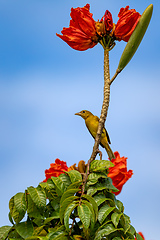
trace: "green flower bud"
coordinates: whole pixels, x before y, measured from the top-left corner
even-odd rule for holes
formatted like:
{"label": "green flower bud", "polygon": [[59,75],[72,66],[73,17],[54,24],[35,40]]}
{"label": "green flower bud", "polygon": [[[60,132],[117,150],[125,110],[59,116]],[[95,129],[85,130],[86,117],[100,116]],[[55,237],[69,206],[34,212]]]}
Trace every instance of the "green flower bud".
{"label": "green flower bud", "polygon": [[121,72],[131,59],[135,53],[138,47],[141,42],[149,24],[152,15],[153,9],[153,4],[150,4],[145,10],[141,16],[138,23],[129,40],[124,50],[120,59],[117,71],[120,72]]}

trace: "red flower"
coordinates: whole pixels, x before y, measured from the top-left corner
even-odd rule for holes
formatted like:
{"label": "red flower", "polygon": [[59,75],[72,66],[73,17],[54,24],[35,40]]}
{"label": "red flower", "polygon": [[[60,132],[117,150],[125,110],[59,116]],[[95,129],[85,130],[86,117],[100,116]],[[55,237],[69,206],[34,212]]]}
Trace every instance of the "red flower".
{"label": "red flower", "polygon": [[118,15],[119,19],[115,27],[114,34],[114,35],[119,41],[124,40],[122,41],[128,42],[128,41],[136,26],[141,16],[138,12],[134,9],[129,10],[129,6],[124,7],[126,8],[121,8],[119,13]]}
{"label": "red flower", "polygon": [[109,177],[112,179],[113,185],[120,191],[116,192],[115,191],[115,195],[118,195],[121,191],[123,186],[127,181],[133,175],[133,171],[131,170],[127,171],[127,158],[123,157],[120,158],[120,154],[117,152],[115,152],[114,155],[115,155],[115,159],[112,159],[111,161],[114,165],[114,166],[109,168],[109,172],[108,177]]}
{"label": "red flower", "polygon": [[[145,240],[144,236],[143,236],[142,232],[138,232],[139,235]],[[137,240],[137,238],[134,239]]]}
{"label": "red flower", "polygon": [[66,162],[62,161],[57,158],[55,161],[55,163],[51,163],[50,166],[50,168],[45,170],[45,174],[46,178],[43,182],[46,182],[49,178],[53,177],[51,176],[57,177],[61,174],[65,172],[63,171],[68,171],[68,166],[67,168]]}
{"label": "red flower", "polygon": [[104,20],[105,26],[106,31],[111,31],[113,27],[113,22],[112,15],[107,9],[104,16]]}
{"label": "red flower", "polygon": [[81,51],[86,50],[90,48],[93,48],[98,42],[98,38],[96,33],[95,22],[93,18],[92,17],[93,13],[92,15],[89,11],[91,5],[87,4],[84,7],[80,8],[81,7],[73,8],[71,10],[71,15],[70,13],[71,18],[69,28],[65,28],[61,31],[62,35],[58,34],[55,34],[63,40],[71,47],[76,50],[80,50]]}
{"label": "red flower", "polygon": [[110,13],[107,9],[104,15],[100,21],[99,23],[99,19],[96,23],[95,21],[96,30],[97,34],[101,37],[106,37],[112,29],[113,27],[113,21],[111,13]]}

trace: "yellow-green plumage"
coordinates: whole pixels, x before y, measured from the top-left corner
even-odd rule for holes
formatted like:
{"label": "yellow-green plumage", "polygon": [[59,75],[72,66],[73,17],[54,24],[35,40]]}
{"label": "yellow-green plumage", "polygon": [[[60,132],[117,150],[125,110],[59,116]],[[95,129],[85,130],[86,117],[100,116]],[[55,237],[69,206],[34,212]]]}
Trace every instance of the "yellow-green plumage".
{"label": "yellow-green plumage", "polygon": [[[82,110],[81,112],[74,114],[80,116],[85,120],[85,123],[89,131],[93,137],[94,138],[95,138],[97,133],[99,121],[99,118],[96,116],[95,116],[90,112],[86,110]],[[109,145],[111,143],[110,140],[109,136],[105,128],[104,127],[102,133],[101,138],[100,145],[106,149],[108,155],[110,160],[114,158],[115,158],[115,157]]]}

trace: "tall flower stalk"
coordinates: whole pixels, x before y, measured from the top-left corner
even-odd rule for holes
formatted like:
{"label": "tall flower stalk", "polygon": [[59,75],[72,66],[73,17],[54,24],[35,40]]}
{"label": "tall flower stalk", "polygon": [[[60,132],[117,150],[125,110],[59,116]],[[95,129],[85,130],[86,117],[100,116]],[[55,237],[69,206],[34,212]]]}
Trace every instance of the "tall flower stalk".
{"label": "tall flower stalk", "polygon": [[109,50],[110,49],[106,48],[104,50],[104,87],[103,94],[104,94],[103,98],[103,102],[101,112],[101,114],[98,127],[97,134],[95,140],[95,142],[93,148],[92,154],[88,162],[87,171],[87,175],[89,172],[89,165],[95,158],[98,152],[98,149],[102,132],[103,130],[107,115],[108,111],[109,104],[110,98],[110,77],[109,60]]}
{"label": "tall flower stalk", "polygon": [[89,171],[90,163],[95,159],[98,152],[101,136],[103,130],[107,115],[109,106],[110,96],[110,76],[109,59],[109,50],[107,46],[105,49],[104,47],[104,84],[103,97],[103,101],[100,118],[98,128],[97,133],[94,144],[92,153],[90,158],[88,161],[87,166],[87,170],[84,177],[84,184],[82,190],[82,196],[84,193],[85,187],[89,173]]}

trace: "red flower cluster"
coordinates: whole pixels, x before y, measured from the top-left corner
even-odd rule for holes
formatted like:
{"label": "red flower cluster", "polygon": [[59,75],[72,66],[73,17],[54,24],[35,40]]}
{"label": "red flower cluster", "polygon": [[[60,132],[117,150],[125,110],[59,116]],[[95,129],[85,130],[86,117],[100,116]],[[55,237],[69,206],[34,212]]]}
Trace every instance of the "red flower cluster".
{"label": "red flower cluster", "polygon": [[66,162],[62,161],[57,158],[55,161],[55,163],[51,163],[50,166],[50,168],[45,170],[45,174],[46,178],[43,182],[47,182],[48,179],[52,177],[52,176],[57,177],[61,174],[65,172],[63,171],[68,171],[68,166],[67,168]]}
{"label": "red flower cluster", "polygon": [[70,24],[68,28],[64,28],[61,32],[63,35],[55,34],[67,43],[71,47],[76,50],[82,51],[93,47],[104,38],[106,42],[113,43],[115,39],[119,41],[123,40],[127,42],[129,39],[138,22],[141,15],[133,9],[129,10],[129,6],[120,9],[120,11],[118,15],[119,19],[116,25],[113,22],[111,13],[107,9],[100,22],[98,21],[96,22],[92,17],[93,14],[89,12],[90,6],[91,5],[87,4],[83,7],[73,8],[72,7],[70,16],[71,16]]}
{"label": "red flower cluster", "polygon": [[[131,170],[127,171],[127,158],[123,157],[120,158],[120,154],[117,152],[114,153],[114,154],[116,158],[111,160],[114,165],[114,166],[109,168],[108,178],[109,176],[112,180],[113,184],[119,191],[120,192],[115,192],[115,195],[118,195],[121,191],[123,186],[133,174],[133,171]],[[48,179],[52,177],[52,176],[57,177],[65,171],[76,170],[82,173],[84,173],[86,170],[86,166],[84,161],[82,160],[78,163],[78,167],[76,167],[76,164],[75,164],[68,168],[65,161],[62,161],[57,158],[55,161],[55,163],[51,163],[50,166],[50,168],[45,170],[45,174],[46,178],[43,182],[47,182]]]}
{"label": "red flower cluster", "polygon": [[133,174],[133,171],[131,170],[127,171],[127,158],[123,157],[120,157],[120,154],[117,152],[115,152],[114,155],[115,155],[115,159],[112,159],[111,161],[114,165],[114,166],[109,168],[108,178],[109,176],[112,180],[113,184],[119,191],[114,193],[116,194],[114,195],[118,195],[121,191],[123,186]]}

